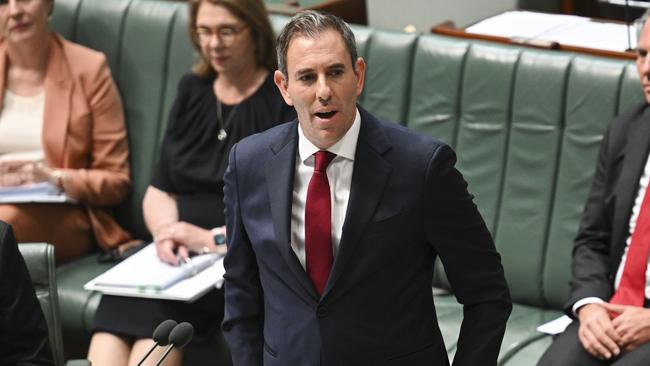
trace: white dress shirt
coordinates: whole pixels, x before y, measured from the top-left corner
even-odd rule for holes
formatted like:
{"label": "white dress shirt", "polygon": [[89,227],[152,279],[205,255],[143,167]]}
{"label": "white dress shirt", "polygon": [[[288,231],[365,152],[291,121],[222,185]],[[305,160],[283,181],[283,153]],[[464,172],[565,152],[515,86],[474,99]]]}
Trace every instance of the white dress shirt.
{"label": "white dress shirt", "polygon": [[[630,218],[628,226],[629,230],[625,249],[615,277],[615,289],[618,289],[627,257],[629,246],[631,242],[632,233],[634,232],[643,200],[650,180],[650,155],[647,159],[644,170],[639,182],[639,186]],[[597,297],[588,297],[578,301],[574,304],[572,309],[575,315],[578,308],[590,303],[610,301],[607,299],[601,299]],[[646,277],[645,298],[650,300],[650,258],[648,258],[648,265],[646,269]]]}
{"label": "white dress shirt", "polygon": [[[328,166],[326,171],[330,187],[332,220],[331,224],[333,253],[334,259],[337,253],[348,204],[356,149],[361,124],[359,111],[356,109],[356,116],[352,125],[343,137],[326,151],[328,151],[337,155]],[[291,246],[303,267],[306,267],[305,244],[305,208],[308,186],[314,171],[315,158],[313,156],[319,149],[308,140],[299,125],[298,130],[298,145],[293,186],[291,229]]]}

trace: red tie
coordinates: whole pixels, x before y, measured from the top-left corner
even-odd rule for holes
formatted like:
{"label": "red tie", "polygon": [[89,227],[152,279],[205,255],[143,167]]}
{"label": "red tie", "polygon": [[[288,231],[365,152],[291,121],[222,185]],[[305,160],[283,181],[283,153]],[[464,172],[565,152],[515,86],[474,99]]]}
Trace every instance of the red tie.
{"label": "red tie", "polygon": [[637,221],[628,250],[625,264],[619,286],[614,295],[611,299],[609,303],[624,305],[643,307],[645,298],[646,276],[646,271],[650,246],[650,189],[647,189],[642,203]]}
{"label": "red tie", "polygon": [[317,151],[315,155],[315,168],[308,187],[305,210],[305,236],[306,270],[319,295],[322,295],[329,276],[333,261],[331,233],[331,200],[329,183],[325,169],[336,155],[327,151]]}

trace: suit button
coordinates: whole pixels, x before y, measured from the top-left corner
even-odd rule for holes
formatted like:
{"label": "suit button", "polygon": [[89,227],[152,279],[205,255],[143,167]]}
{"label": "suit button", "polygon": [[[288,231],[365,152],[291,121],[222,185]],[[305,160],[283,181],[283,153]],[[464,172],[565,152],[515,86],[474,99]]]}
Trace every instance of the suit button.
{"label": "suit button", "polygon": [[317,315],[319,318],[323,318],[327,316],[327,311],[326,307],[322,306],[317,309]]}

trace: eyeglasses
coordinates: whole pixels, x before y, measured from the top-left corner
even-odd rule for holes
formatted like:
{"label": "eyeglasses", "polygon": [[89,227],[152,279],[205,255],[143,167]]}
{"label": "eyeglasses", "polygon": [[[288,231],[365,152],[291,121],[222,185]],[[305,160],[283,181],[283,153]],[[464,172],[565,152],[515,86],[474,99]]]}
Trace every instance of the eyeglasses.
{"label": "eyeglasses", "polygon": [[203,27],[196,29],[196,34],[198,38],[200,43],[207,43],[216,35],[219,39],[219,40],[225,44],[231,44],[234,40],[237,34],[238,34],[248,27],[248,24],[237,28],[230,26],[224,26],[220,27],[215,30]]}

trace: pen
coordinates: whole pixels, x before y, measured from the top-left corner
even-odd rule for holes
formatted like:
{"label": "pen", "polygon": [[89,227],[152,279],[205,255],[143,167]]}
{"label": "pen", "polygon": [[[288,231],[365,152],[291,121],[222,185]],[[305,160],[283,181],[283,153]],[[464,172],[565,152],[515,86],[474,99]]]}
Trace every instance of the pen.
{"label": "pen", "polygon": [[193,264],[191,258],[187,257],[187,258],[181,256],[177,256],[178,262],[182,264],[180,265],[185,265],[190,266],[192,272],[192,276],[196,275],[198,273],[196,268]]}

